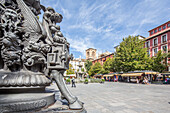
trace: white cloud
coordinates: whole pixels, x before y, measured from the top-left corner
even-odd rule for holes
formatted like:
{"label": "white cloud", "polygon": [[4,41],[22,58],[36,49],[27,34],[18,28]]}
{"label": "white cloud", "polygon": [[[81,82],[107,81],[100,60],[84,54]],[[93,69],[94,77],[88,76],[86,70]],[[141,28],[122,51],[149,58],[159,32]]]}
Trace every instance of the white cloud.
{"label": "white cloud", "polygon": [[153,27],[161,24],[169,20],[170,15],[168,15],[170,10],[169,8],[170,0],[164,0],[163,2],[159,0],[144,0],[140,1],[122,0],[57,0],[59,1],[52,0],[48,1],[42,0],[44,5],[55,7],[55,9],[59,9],[59,13],[63,14],[63,22],[61,23],[61,27],[63,34],[67,37],[69,42],[70,42],[73,53],[74,51],[82,53],[85,57],[85,50],[91,47],[98,49],[101,52],[106,50],[113,51],[114,49],[113,47],[117,45],[121,42],[123,38],[129,35],[142,35],[147,36],[147,31]]}
{"label": "white cloud", "polygon": [[91,42],[88,37],[84,38],[85,39],[77,37],[73,39],[72,37],[71,39],[69,35],[66,35],[67,37],[68,42],[70,43],[70,47],[74,49],[71,51],[76,51],[81,53],[83,56],[84,58],[85,56],[85,50],[89,48],[94,48],[94,46]]}
{"label": "white cloud", "polygon": [[61,8],[62,12],[63,12],[64,18],[69,19],[72,17],[72,16],[67,9]]}

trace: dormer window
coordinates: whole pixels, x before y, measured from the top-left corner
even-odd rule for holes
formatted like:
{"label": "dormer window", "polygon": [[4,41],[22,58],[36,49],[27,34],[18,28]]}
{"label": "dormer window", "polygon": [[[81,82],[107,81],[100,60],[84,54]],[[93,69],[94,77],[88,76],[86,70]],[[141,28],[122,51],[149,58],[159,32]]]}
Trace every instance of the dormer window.
{"label": "dormer window", "polygon": [[170,23],[168,23],[168,27],[170,27]]}
{"label": "dormer window", "polygon": [[166,29],[166,25],[164,25],[163,28],[163,30]]}
{"label": "dormer window", "polygon": [[156,30],[155,28],[154,33],[157,33],[157,29]]}
{"label": "dormer window", "polygon": [[160,31],[161,31],[161,27],[157,30]]}
{"label": "dormer window", "polygon": [[151,31],[151,36],[153,33],[153,31]]}

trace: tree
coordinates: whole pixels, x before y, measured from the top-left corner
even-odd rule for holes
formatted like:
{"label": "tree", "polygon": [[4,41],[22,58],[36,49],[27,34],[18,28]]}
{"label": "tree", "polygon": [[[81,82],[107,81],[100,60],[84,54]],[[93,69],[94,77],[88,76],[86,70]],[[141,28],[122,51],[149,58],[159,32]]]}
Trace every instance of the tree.
{"label": "tree", "polygon": [[73,74],[75,74],[73,67],[70,63],[69,65],[69,69],[67,70],[66,71],[67,76],[68,75]]}
{"label": "tree", "polygon": [[111,64],[112,63],[111,58],[109,58],[104,62],[103,66],[104,70],[110,72]]}
{"label": "tree", "polygon": [[100,74],[106,74],[110,72],[108,71],[107,71],[103,68],[101,68],[101,70],[97,73]]}
{"label": "tree", "polygon": [[89,71],[89,75],[92,76],[98,73],[102,68],[101,64],[98,62],[97,62],[92,66],[91,67]]}
{"label": "tree", "polygon": [[119,47],[118,47],[116,51],[117,51],[116,54],[115,59],[116,69],[117,71],[121,71],[125,72],[137,70],[150,70],[152,67],[152,59],[148,56],[146,48],[144,48],[144,41],[141,40],[137,37],[130,36],[128,37],[123,39],[123,42],[121,42]]}
{"label": "tree", "polygon": [[111,72],[113,70],[112,67],[112,60],[113,59],[109,58],[104,62],[103,67],[103,68],[101,72],[102,74],[103,72],[103,74]]}
{"label": "tree", "polygon": [[88,59],[85,64],[85,66],[87,73],[88,73],[91,68],[92,64],[91,60],[90,62]]}
{"label": "tree", "polygon": [[115,57],[114,55],[112,59],[111,58],[111,62],[110,71],[113,72],[117,72],[116,64]]}
{"label": "tree", "polygon": [[163,72],[165,70],[167,63],[165,62],[164,61],[165,58],[167,58],[168,54],[165,54],[161,52],[163,51],[158,51],[157,55],[155,56],[157,57],[153,57],[153,69],[154,71]]}
{"label": "tree", "polygon": [[84,68],[81,68],[81,71],[84,72]]}

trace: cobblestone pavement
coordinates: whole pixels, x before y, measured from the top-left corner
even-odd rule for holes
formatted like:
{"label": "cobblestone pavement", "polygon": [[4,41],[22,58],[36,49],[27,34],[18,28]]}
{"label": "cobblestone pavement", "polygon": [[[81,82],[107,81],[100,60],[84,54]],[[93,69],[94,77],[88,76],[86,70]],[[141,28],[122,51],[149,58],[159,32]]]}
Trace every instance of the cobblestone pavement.
{"label": "cobblestone pavement", "polygon": [[67,85],[71,92],[79,98],[79,100],[83,101],[85,103],[84,105],[88,113],[170,113],[170,85],[153,85],[155,84],[149,85],[138,84],[124,83],[120,83],[106,82],[103,84],[98,83],[80,84],[76,84],[77,88],[72,88],[71,85]]}

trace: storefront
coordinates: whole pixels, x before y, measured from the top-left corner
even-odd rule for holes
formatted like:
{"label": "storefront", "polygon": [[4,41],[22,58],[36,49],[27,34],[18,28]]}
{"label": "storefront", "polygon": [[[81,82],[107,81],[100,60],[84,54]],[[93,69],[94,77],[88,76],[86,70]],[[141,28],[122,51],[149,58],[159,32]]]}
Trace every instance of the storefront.
{"label": "storefront", "polygon": [[97,74],[93,76],[93,78],[98,79],[103,79],[103,75],[101,74]]}
{"label": "storefront", "polygon": [[142,83],[147,82],[145,83],[150,83],[154,82],[158,80],[157,77],[159,73],[158,72],[150,71],[146,71],[148,70],[144,71],[136,71],[125,73],[124,72],[121,76],[121,81],[127,82],[138,83]]}
{"label": "storefront", "polygon": [[125,73],[121,75],[122,79],[122,81],[127,82],[131,82],[140,83],[142,81],[144,74],[142,73]]}
{"label": "storefront", "polygon": [[161,73],[162,77],[161,79],[164,84],[170,84],[170,73]]}
{"label": "storefront", "polygon": [[111,73],[103,75],[104,79],[106,80],[104,81],[108,81],[117,82],[118,80],[118,74],[116,73]]}

